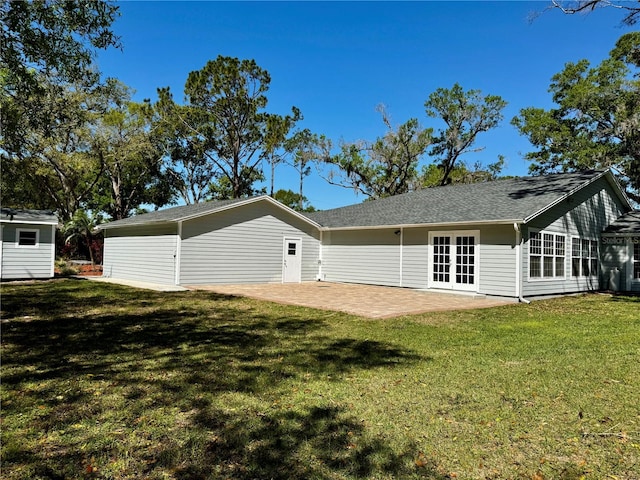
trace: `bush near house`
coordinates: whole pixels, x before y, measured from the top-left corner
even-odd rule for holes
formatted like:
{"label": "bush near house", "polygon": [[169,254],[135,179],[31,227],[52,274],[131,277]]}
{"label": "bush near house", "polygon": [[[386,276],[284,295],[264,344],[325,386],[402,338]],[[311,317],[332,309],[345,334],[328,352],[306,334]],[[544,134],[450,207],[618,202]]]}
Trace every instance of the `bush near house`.
{"label": "bush near house", "polygon": [[294,479],[417,478],[440,479],[567,479],[640,479],[640,297],[589,295],[481,310],[424,314],[388,320],[372,320],[341,314],[200,292],[158,293],[87,281],[71,280],[2,285],[2,474],[5,479],[97,478],[108,479]]}

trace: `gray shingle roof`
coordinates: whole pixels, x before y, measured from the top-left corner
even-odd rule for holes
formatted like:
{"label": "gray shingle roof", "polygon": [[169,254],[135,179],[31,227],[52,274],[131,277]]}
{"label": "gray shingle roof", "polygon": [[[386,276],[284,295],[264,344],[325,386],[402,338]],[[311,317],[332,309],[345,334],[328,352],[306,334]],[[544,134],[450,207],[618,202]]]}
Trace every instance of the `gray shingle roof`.
{"label": "gray shingle roof", "polygon": [[[200,203],[196,204],[179,206],[138,215],[124,219],[102,224],[98,228],[102,229],[138,225],[160,223],[168,223],[175,222],[187,218],[211,213],[229,206],[235,203],[245,202],[249,199],[232,199],[228,200],[220,200]],[[252,197],[256,199],[261,197]]]}
{"label": "gray shingle roof", "polygon": [[308,217],[325,227],[332,228],[366,227],[458,223],[524,221],[575,190],[606,174],[608,171],[589,171],[591,172],[560,174],[534,177],[514,178],[481,183],[456,185],[425,189],[350,206],[307,214]]}
{"label": "gray shingle roof", "polygon": [[605,233],[618,234],[627,234],[640,235],[640,210],[636,210],[628,213],[619,218],[605,229]]}
{"label": "gray shingle roof", "polygon": [[53,211],[45,210],[32,210],[24,209],[2,208],[0,210],[0,221],[4,222],[27,223],[33,223],[33,222],[54,224],[58,224],[58,218]]}

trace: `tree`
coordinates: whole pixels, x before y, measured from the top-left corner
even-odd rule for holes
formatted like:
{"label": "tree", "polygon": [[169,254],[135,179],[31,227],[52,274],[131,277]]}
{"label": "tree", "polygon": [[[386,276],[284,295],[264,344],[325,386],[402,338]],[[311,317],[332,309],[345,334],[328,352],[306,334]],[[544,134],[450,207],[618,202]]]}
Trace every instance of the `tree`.
{"label": "tree", "polygon": [[303,186],[304,178],[311,173],[311,164],[314,162],[321,162],[330,157],[331,142],[322,135],[318,135],[313,133],[308,129],[298,131],[290,138],[285,142],[285,148],[293,157],[290,163],[299,175],[299,191],[297,195],[298,201],[297,210],[304,211],[304,203],[306,199],[303,194]]}
{"label": "tree", "polygon": [[90,214],[82,209],[78,209],[68,221],[63,225],[62,232],[65,237],[65,244],[69,244],[74,239],[78,244],[78,250],[80,250],[80,244],[82,241],[89,253],[91,263],[95,265],[94,236],[94,232],[96,228],[101,222],[101,216],[94,214]]}
{"label": "tree", "polygon": [[502,112],[507,103],[499,96],[492,95],[482,96],[480,90],[470,90],[465,92],[457,82],[451,89],[439,88],[429,96],[424,105],[428,116],[442,119],[446,125],[445,130],[440,130],[435,137],[429,154],[435,156],[442,173],[441,185],[449,184],[451,173],[458,163],[461,156],[472,151],[478,151],[483,148],[472,148],[478,135],[497,126],[503,117]]}
{"label": "tree", "polygon": [[384,107],[380,105],[378,109],[387,128],[387,133],[372,143],[364,141],[342,144],[340,153],[329,158],[325,161],[339,167],[338,171],[331,171],[326,179],[332,184],[351,188],[371,198],[380,198],[405,193],[413,188],[419,161],[432,141],[432,129],[421,128],[416,118],[409,120],[394,130]]}
{"label": "tree", "polygon": [[175,103],[169,88],[158,89],[159,100],[154,106],[155,115],[153,129],[163,152],[164,170],[174,188],[185,203],[190,204],[203,202],[210,194],[209,189],[216,174],[216,165],[210,161],[205,152],[207,139],[199,134],[199,129],[204,129],[205,118],[202,113],[189,105],[183,106]]}
{"label": "tree", "polygon": [[[210,61],[201,69],[190,73],[186,82],[184,91],[187,104],[181,107],[174,103],[168,88],[159,90],[160,100],[158,109],[165,127],[173,133],[171,152],[173,158],[180,158],[197,166],[198,181],[203,179],[202,174],[211,174],[208,180],[226,178],[231,189],[231,198],[239,198],[251,193],[246,189],[252,185],[251,179],[261,170],[262,163],[277,146],[283,137],[283,126],[291,125],[300,118],[300,111],[293,106],[291,116],[281,117],[266,112],[267,100],[266,94],[271,80],[268,72],[257,65],[254,60],[240,60],[236,58],[219,56],[216,60]],[[205,191],[198,196],[207,196]],[[273,133],[270,128],[279,130]]]}
{"label": "tree", "polygon": [[[16,184],[27,190],[18,197],[23,199],[32,198],[34,203],[40,203],[40,198],[47,197],[46,204],[58,211],[63,222],[69,221],[76,212],[92,194],[103,173],[101,162],[91,153],[92,132],[91,125],[97,116],[104,112],[101,96],[94,90],[81,85],[52,83],[43,79],[40,84],[44,94],[37,96],[33,106],[40,116],[52,120],[41,128],[24,128],[20,140],[8,139],[9,150],[2,153],[3,172],[2,185]],[[16,202],[11,196],[16,189],[0,192],[2,205],[10,205]]]}
{"label": "tree", "polygon": [[[449,178],[451,184],[466,184],[492,181],[499,178],[503,168],[505,160],[503,156],[499,155],[497,161],[484,167],[480,162],[476,162],[470,169],[465,164],[461,163],[455,166],[451,172]],[[420,188],[428,188],[442,185],[442,169],[433,163],[423,167],[418,180],[418,184]]]}
{"label": "tree", "polygon": [[0,112],[3,140],[2,148],[11,155],[13,151],[9,146],[15,146],[24,134],[25,123],[32,129],[43,129],[51,120],[43,115],[28,115],[37,110],[37,103],[41,101],[40,97],[50,92],[50,83],[91,85],[98,79],[98,73],[91,67],[94,50],[120,45],[110,26],[118,15],[118,7],[111,1],[52,0],[22,1],[3,0],[0,6],[2,25],[0,32],[0,85],[2,89],[2,101]]}
{"label": "tree", "polygon": [[279,189],[273,196],[274,199],[294,210],[301,212],[313,212],[317,210],[311,205],[309,203],[307,198],[301,195],[290,190]]}
{"label": "tree", "polygon": [[557,107],[547,110],[533,107],[522,109],[512,122],[537,150],[526,154],[525,158],[531,161],[530,171],[537,174],[614,167],[628,186],[628,193],[636,202],[640,200],[640,32],[632,32],[621,37],[607,59],[594,68],[587,60],[566,64],[564,70],[553,76],[549,90]]}
{"label": "tree", "polygon": [[629,26],[635,25],[640,16],[640,1],[636,0],[635,2],[629,0],[625,1],[599,0],[573,0],[569,1],[555,0],[551,0],[551,8],[558,9],[567,14],[589,13],[599,8],[615,8],[621,10],[625,16],[622,23]]}
{"label": "tree", "polygon": [[173,195],[173,191],[166,173],[162,171],[162,152],[154,140],[151,125],[153,110],[149,102],[137,103],[131,100],[132,90],[118,81],[110,79],[105,88],[105,103],[109,104],[108,110],[96,120],[93,130],[92,154],[97,156],[104,173],[103,179],[99,184],[100,189],[92,198],[91,207],[108,214],[114,221],[128,217],[143,204],[150,204],[161,207],[171,202]]}

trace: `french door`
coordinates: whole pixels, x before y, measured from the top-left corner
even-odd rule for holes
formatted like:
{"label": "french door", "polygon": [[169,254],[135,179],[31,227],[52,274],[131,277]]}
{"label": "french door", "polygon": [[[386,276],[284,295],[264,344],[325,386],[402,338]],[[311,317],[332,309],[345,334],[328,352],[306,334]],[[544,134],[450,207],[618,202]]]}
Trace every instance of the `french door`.
{"label": "french door", "polygon": [[433,288],[478,291],[478,249],[479,231],[455,231],[453,232],[431,232],[429,236],[430,253],[429,286]]}

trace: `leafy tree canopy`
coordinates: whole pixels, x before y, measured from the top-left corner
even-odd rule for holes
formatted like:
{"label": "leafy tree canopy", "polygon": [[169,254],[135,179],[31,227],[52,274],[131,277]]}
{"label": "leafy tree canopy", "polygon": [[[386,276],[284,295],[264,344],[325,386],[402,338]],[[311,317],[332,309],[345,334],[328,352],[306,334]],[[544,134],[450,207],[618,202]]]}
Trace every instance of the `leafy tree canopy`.
{"label": "leafy tree canopy", "polygon": [[35,128],[42,128],[49,122],[50,118],[31,114],[37,111],[38,96],[46,95],[51,83],[81,84],[87,86],[97,82],[98,74],[92,67],[93,54],[95,50],[119,45],[119,41],[110,28],[118,13],[118,8],[113,2],[100,0],[48,0],[22,1],[2,0],[0,7],[2,26],[0,33],[0,86],[2,90],[2,101],[0,115],[3,127],[2,148],[10,153],[23,135],[25,125]]}
{"label": "leafy tree canopy", "polygon": [[425,103],[426,112],[429,117],[440,118],[445,124],[445,128],[439,130],[434,138],[433,144],[429,152],[435,159],[442,174],[440,185],[445,185],[451,182],[451,173],[459,164],[460,157],[469,152],[483,150],[474,146],[478,135],[497,126],[503,118],[502,111],[507,104],[501,97],[494,95],[483,96],[479,90],[472,90],[466,91],[457,83],[450,89],[440,88],[431,94]]}
{"label": "leafy tree canopy", "polygon": [[[227,183],[232,198],[239,198],[251,194],[252,183],[262,175],[262,162],[284,141],[287,131],[301,116],[300,111],[293,106],[291,115],[281,117],[265,111],[268,101],[266,96],[271,79],[267,71],[259,67],[254,60],[240,60],[236,58],[219,56],[216,60],[209,61],[201,70],[190,72],[184,88],[186,104],[182,106],[176,105],[168,88],[159,90],[160,100],[157,105],[161,128],[168,133],[168,150],[173,161],[179,164],[174,172],[182,190],[193,193],[192,182],[198,181],[197,198],[183,198],[189,203],[200,201],[209,194],[207,190],[213,178]],[[181,171],[193,171],[197,174],[192,178]]]}
{"label": "leafy tree canopy", "polygon": [[566,64],[564,70],[553,76],[549,90],[557,107],[547,110],[533,107],[522,109],[512,122],[537,150],[525,154],[525,158],[531,161],[530,171],[537,174],[613,167],[621,176],[631,198],[640,202],[640,32],[632,32],[621,37],[607,59],[594,67],[586,60]]}
{"label": "leafy tree canopy", "polygon": [[307,198],[289,189],[285,190],[284,189],[280,189],[274,193],[273,198],[292,209],[301,212],[313,212],[317,210],[309,203]]}
{"label": "leafy tree canopy", "polygon": [[410,191],[413,187],[417,174],[419,161],[432,141],[432,129],[422,128],[416,119],[410,119],[396,129],[393,128],[384,107],[378,107],[387,128],[386,134],[372,142],[342,143],[340,153],[327,159],[327,162],[339,167],[338,171],[331,171],[327,178],[331,184],[349,187],[371,198],[378,198],[396,195]]}

